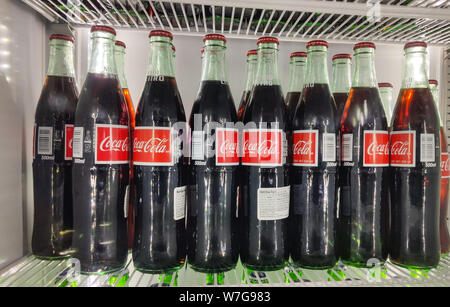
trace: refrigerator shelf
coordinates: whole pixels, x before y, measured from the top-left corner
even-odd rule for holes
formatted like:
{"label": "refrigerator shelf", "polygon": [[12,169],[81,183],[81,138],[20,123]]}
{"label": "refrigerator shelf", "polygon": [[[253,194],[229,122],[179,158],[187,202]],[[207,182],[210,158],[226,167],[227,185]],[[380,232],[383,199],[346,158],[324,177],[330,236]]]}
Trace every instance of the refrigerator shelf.
{"label": "refrigerator shelf", "polygon": [[134,269],[130,254],[126,267],[120,271],[105,275],[76,275],[76,261],[70,259],[51,261],[38,259],[30,255],[19,260],[0,272],[0,287],[28,286],[33,287],[144,287],[185,286],[203,287],[208,286],[227,286],[231,287],[254,286],[327,286],[335,287],[344,286],[425,286],[429,287],[442,286],[450,286],[450,254],[443,258],[437,268],[429,270],[415,270],[403,268],[388,262],[383,266],[370,269],[358,268],[347,266],[340,263],[334,268],[329,270],[312,270],[297,268],[291,263],[282,270],[269,272],[257,272],[244,269],[240,262],[235,269],[224,273],[208,274],[194,272],[188,265],[173,274],[144,274]]}
{"label": "refrigerator shelf", "polygon": [[280,1],[262,0],[234,0],[230,1],[218,0],[173,0],[159,1],[137,0],[22,0],[50,21],[56,23],[65,23],[75,26],[105,25],[119,28],[143,30],[156,29],[165,29],[180,35],[201,36],[207,33],[220,33],[232,38],[252,39],[265,35],[275,36],[284,41],[305,41],[313,39],[324,39],[330,41],[350,42],[366,40],[397,44],[415,40],[422,40],[434,45],[445,45],[450,43],[450,0],[284,0]]}

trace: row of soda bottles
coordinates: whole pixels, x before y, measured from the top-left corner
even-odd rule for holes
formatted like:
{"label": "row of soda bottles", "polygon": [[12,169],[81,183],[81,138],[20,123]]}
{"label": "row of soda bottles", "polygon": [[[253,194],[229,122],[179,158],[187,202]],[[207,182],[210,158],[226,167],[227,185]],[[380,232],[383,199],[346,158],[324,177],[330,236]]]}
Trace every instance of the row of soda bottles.
{"label": "row of soda bottles", "polygon": [[[290,258],[299,266],[317,269],[332,268],[338,259],[350,265],[365,266],[375,259],[383,263],[388,258],[400,265],[424,268],[437,266],[441,253],[448,253],[450,247],[446,216],[448,169],[441,180],[440,162],[446,160],[446,143],[436,106],[429,88],[426,64],[426,44],[421,42],[406,43],[402,86],[391,123],[389,127],[380,97],[375,74],[375,44],[366,42],[354,45],[354,70],[351,89],[337,90],[334,99],[329,87],[327,67],[327,42],[315,40],[307,43],[307,53],[293,53],[291,84],[285,102],[280,85],[278,71],[278,39],[271,37],[260,37],[257,43],[258,49],[248,53],[248,78],[240,108],[236,111],[227,79],[225,57],[226,37],[211,33],[204,37],[201,83],[188,123],[174,76],[174,50],[171,32],[160,30],[150,32],[150,59],[146,82],[135,115],[123,71],[125,44],[115,40],[114,28],[94,25],[91,29],[91,51],[88,73],[78,99],[74,78],[72,37],[55,34],[50,37],[50,58],[47,77],[36,111],[33,145],[34,219],[32,250],[36,256],[48,259],[72,256],[79,259],[83,273],[103,273],[121,269],[126,261],[129,243],[136,270],[157,273],[179,269],[187,261],[193,269],[202,272],[217,272],[231,270],[239,257],[246,268],[259,271],[281,269]],[[348,70],[350,57],[341,55],[334,58],[334,65],[344,65]],[[300,63],[306,61],[306,71],[302,72]],[[132,154],[128,143],[132,140]]]}

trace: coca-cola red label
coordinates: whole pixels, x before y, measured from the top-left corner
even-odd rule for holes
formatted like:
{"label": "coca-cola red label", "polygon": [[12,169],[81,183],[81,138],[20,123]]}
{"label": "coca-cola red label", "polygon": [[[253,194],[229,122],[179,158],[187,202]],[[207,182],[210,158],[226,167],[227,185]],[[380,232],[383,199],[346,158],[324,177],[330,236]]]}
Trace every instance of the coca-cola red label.
{"label": "coca-cola red label", "polygon": [[392,131],[390,138],[390,152],[391,166],[404,167],[414,167],[416,162],[415,155],[415,131]]}
{"label": "coca-cola red label", "polygon": [[174,161],[172,139],[172,127],[135,127],[133,145],[133,163],[137,165],[173,165]]}
{"label": "coca-cola red label", "polygon": [[65,160],[72,160],[73,154],[73,139],[74,129],[74,125],[65,125],[65,141],[64,152]]}
{"label": "coca-cola red label", "polygon": [[449,154],[447,153],[441,153],[441,177],[444,178],[450,178],[450,163]]}
{"label": "coca-cola red label", "polygon": [[216,165],[239,165],[239,133],[237,129],[223,128],[217,128],[215,134],[216,132]]}
{"label": "coca-cola red label", "polygon": [[282,129],[250,129],[244,131],[243,135],[242,150],[242,165],[263,166],[281,166],[283,163],[282,140]]}
{"label": "coca-cola red label", "polygon": [[124,164],[129,162],[129,130],[128,126],[120,125],[97,124],[96,127],[95,162],[97,164]]}
{"label": "coca-cola red label", "polygon": [[293,152],[293,164],[303,166],[318,166],[318,130],[296,130],[293,134],[293,144],[292,148]]}
{"label": "coca-cola red label", "polygon": [[363,166],[368,167],[378,167],[389,166],[389,135],[387,131],[364,131],[364,145]]}

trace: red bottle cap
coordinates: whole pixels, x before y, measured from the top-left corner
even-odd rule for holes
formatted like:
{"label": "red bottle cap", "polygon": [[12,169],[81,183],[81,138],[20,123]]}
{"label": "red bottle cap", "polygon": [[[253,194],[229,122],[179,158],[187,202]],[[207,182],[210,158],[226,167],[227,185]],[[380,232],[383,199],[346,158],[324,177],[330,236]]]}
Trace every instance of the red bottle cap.
{"label": "red bottle cap", "polygon": [[254,50],[249,50],[247,53],[247,57],[250,55],[257,55],[257,53],[258,55],[257,50],[256,50],[252,49]]}
{"label": "red bottle cap", "polygon": [[297,57],[307,57],[307,53],[305,52],[293,52],[290,54],[290,58]]}
{"label": "red bottle cap", "polygon": [[425,47],[426,49],[427,45],[425,42],[419,41],[414,41],[416,42],[411,42],[407,43],[404,45],[404,49],[410,48],[413,47]]}
{"label": "red bottle cap", "polygon": [[438,85],[438,81],[433,79],[430,79],[429,82],[429,84]]}
{"label": "red bottle cap", "polygon": [[122,46],[120,47],[126,48],[126,46],[124,42],[116,40],[116,41],[115,45],[118,46]]}
{"label": "red bottle cap", "polygon": [[352,58],[350,54],[336,54],[332,57],[332,61],[334,61],[336,59],[348,59],[352,60]]}
{"label": "red bottle cap", "polygon": [[359,48],[371,48],[376,49],[376,47],[374,43],[370,42],[360,42],[362,43],[358,43],[354,45],[353,50],[355,50]]}
{"label": "red bottle cap", "polygon": [[149,34],[148,38],[149,37],[156,36],[162,36],[170,38],[172,41],[173,39],[173,35],[169,31],[161,30],[152,30]]}
{"label": "red bottle cap", "polygon": [[203,41],[204,43],[207,40],[220,40],[226,43],[227,42],[226,37],[220,34],[208,34],[204,36]]}
{"label": "red bottle cap", "polygon": [[378,83],[378,87],[388,87],[393,88],[393,85],[392,84],[387,82],[382,82],[384,83]]}
{"label": "red bottle cap", "polygon": [[116,35],[116,32],[114,28],[106,26],[92,26],[90,32],[93,33],[91,32],[101,31],[110,33],[114,35]]}
{"label": "red bottle cap", "polygon": [[175,46],[173,44],[172,47],[173,52],[177,51],[176,50]]}
{"label": "red bottle cap", "polygon": [[309,41],[306,46],[306,48],[310,47],[311,46],[324,46],[328,48],[328,43],[326,41],[322,40],[312,40],[314,41]]}
{"label": "red bottle cap", "polygon": [[50,41],[54,39],[64,40],[71,41],[73,44],[74,42],[74,38],[72,36],[61,34],[52,34],[49,39]]}
{"label": "red bottle cap", "polygon": [[274,37],[271,37],[267,36],[265,37],[260,37],[257,41],[257,45],[261,43],[276,43],[278,46],[279,42],[278,39]]}

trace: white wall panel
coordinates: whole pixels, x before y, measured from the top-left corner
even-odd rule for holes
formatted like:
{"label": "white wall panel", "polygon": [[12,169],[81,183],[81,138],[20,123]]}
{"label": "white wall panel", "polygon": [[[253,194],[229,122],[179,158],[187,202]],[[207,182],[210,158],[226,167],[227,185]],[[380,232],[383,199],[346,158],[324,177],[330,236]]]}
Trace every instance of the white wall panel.
{"label": "white wall panel", "polygon": [[0,268],[15,260],[28,252],[32,226],[33,212],[32,183],[31,159],[32,155],[32,139],[35,107],[43,84],[44,76],[44,37],[45,25],[40,17],[22,2],[13,0],[0,0],[0,7],[0,160],[1,164],[0,183]]}

